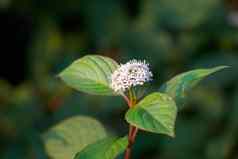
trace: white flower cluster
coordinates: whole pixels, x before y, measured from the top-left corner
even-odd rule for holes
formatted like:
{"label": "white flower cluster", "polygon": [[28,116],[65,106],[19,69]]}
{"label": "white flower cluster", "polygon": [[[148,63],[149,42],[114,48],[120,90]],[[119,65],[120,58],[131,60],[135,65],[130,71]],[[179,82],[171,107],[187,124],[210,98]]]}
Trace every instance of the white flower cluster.
{"label": "white flower cluster", "polygon": [[131,60],[125,64],[121,64],[119,68],[113,72],[112,76],[111,77],[111,88],[116,92],[120,92],[120,91],[124,92],[125,91],[133,86],[139,85],[143,85],[146,82],[152,80],[152,76],[153,76],[149,68],[149,64],[148,64],[144,61]]}

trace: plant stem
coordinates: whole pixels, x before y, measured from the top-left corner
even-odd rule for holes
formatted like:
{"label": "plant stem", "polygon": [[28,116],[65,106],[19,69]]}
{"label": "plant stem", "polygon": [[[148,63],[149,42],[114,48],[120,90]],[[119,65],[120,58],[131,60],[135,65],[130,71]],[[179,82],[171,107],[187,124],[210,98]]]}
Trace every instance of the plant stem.
{"label": "plant stem", "polygon": [[127,103],[127,104],[130,108],[132,104],[131,103],[131,102],[126,95],[122,94],[121,94],[123,98],[124,98]]}
{"label": "plant stem", "polygon": [[[132,125],[129,125],[128,139],[128,143],[125,154],[124,159],[130,159],[131,155],[131,151],[134,143],[135,141],[136,136],[138,131],[138,128]],[[134,92],[130,90],[129,91],[129,102],[127,101],[129,108],[133,107],[136,103],[136,97]]]}
{"label": "plant stem", "polygon": [[125,154],[124,159],[130,159],[131,154],[131,150],[133,145],[135,141],[136,136],[138,129],[135,127],[131,125],[130,124],[129,129],[128,143]]}

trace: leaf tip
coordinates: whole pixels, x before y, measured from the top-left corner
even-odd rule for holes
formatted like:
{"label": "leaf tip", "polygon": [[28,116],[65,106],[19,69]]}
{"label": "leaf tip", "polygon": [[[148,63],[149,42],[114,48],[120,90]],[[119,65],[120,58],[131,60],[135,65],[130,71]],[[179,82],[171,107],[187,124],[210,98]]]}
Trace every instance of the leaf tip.
{"label": "leaf tip", "polygon": [[173,130],[167,130],[169,131],[166,133],[164,134],[172,138],[175,138],[176,136],[174,128]]}
{"label": "leaf tip", "polygon": [[176,136],[176,135],[173,131],[169,136],[173,138],[177,137]]}
{"label": "leaf tip", "polygon": [[62,76],[62,72],[60,72],[60,73],[55,75],[56,78],[61,78]]}
{"label": "leaf tip", "polygon": [[215,67],[215,71],[218,71],[224,69],[230,68],[232,66],[225,65],[221,65],[223,66],[219,66]]}

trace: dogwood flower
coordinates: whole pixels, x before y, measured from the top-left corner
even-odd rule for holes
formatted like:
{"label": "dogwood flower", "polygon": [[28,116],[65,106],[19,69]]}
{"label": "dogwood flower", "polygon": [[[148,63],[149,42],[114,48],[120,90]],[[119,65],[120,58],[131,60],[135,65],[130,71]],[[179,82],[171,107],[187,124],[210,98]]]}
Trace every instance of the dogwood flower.
{"label": "dogwood flower", "polygon": [[153,75],[149,68],[149,64],[144,61],[132,60],[125,64],[121,64],[119,68],[114,71],[111,76],[111,88],[116,92],[124,92],[128,89],[134,86],[141,85],[145,84],[144,83],[152,80]]}

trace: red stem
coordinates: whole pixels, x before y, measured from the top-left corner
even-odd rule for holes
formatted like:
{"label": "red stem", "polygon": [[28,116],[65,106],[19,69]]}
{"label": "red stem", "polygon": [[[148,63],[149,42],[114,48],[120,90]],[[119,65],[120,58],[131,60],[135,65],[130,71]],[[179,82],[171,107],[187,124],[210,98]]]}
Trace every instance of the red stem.
{"label": "red stem", "polygon": [[[131,152],[133,145],[135,141],[136,136],[138,131],[138,128],[134,126],[130,125],[129,126],[128,139],[128,143],[125,153],[124,159],[130,159],[131,155]],[[127,101],[129,108],[133,107],[136,103],[136,101],[134,101],[134,100],[130,98],[129,100],[126,95],[125,97],[124,95],[124,99]]]}
{"label": "red stem", "polygon": [[128,106],[131,107],[132,107],[132,103],[130,99],[129,101],[129,99],[126,95],[122,94],[122,96],[125,100],[126,101]]}
{"label": "red stem", "polygon": [[131,150],[135,141],[136,135],[138,131],[138,128],[134,127],[135,126],[130,125],[129,130],[128,143],[125,154],[124,159],[130,159],[131,155]]}

